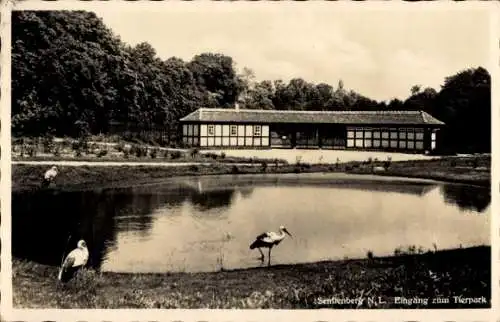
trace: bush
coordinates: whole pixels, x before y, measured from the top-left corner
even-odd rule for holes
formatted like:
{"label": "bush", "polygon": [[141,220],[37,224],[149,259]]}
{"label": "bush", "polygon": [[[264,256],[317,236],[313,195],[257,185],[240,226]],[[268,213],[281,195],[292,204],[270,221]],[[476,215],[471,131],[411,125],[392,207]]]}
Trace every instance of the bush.
{"label": "bush", "polygon": [[52,137],[44,137],[42,138],[42,142],[43,152],[46,153],[51,153],[54,146],[53,139]]}
{"label": "bush", "polygon": [[153,159],[156,158],[159,150],[156,148],[152,148],[154,149],[151,149],[150,153],[150,157]]}
{"label": "bush", "polygon": [[194,172],[198,172],[199,169],[197,165],[191,165],[189,168],[189,170]]}
{"label": "bush", "polygon": [[266,172],[266,171],[268,167],[268,165],[266,161],[262,161],[261,166],[262,164],[262,172]]}
{"label": "bush", "polygon": [[199,156],[199,150],[198,148],[194,148],[189,151],[189,156],[190,154],[191,158],[195,158],[198,154]]}
{"label": "bush", "polygon": [[94,151],[99,149],[99,147],[96,143],[92,143],[90,146],[90,150],[92,153],[96,153]]}
{"label": "bush", "polygon": [[221,159],[225,159],[226,156],[225,152],[222,152],[220,155]]}
{"label": "bush", "polygon": [[182,153],[179,151],[173,151],[171,154],[171,158],[174,159],[180,159],[182,157]]}
{"label": "bush", "polygon": [[30,144],[26,146],[26,151],[29,157],[35,157],[37,153],[36,146]]}
{"label": "bush", "polygon": [[231,170],[231,173],[234,174],[239,174],[240,172],[239,168],[235,165],[234,164]]}
{"label": "bush", "polygon": [[[141,146],[137,145],[133,145],[132,150],[134,151],[133,153],[137,156],[135,157],[140,158],[146,156],[147,156],[147,148],[142,148]],[[132,154],[132,151],[131,152]]]}
{"label": "bush", "polygon": [[115,147],[115,149],[119,152],[123,152],[125,148],[125,144],[122,142],[118,143]]}
{"label": "bush", "polygon": [[59,146],[55,146],[53,154],[55,157],[59,157],[60,155],[60,148]]}
{"label": "bush", "polygon": [[108,151],[107,149],[101,149],[103,150],[99,150],[97,153],[97,157],[100,158],[107,155]]}

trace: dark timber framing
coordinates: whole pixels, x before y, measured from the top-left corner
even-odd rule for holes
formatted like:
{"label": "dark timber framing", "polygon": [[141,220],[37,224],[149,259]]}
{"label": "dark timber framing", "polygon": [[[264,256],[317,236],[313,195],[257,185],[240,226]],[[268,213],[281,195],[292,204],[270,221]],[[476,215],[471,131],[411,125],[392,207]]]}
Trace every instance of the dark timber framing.
{"label": "dark timber framing", "polygon": [[209,109],[201,108],[181,119],[182,139],[185,146],[206,149],[221,148],[225,149],[244,148],[293,148],[359,150],[375,151],[379,150],[415,153],[422,153],[437,149],[438,132],[445,124],[424,111],[285,111],[263,110],[227,109]]}

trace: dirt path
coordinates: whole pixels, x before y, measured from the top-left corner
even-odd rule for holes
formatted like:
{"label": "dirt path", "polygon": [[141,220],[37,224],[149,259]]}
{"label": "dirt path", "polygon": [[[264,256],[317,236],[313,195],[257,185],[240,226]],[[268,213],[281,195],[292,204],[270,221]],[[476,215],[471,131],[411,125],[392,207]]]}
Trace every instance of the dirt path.
{"label": "dirt path", "polygon": [[[12,161],[11,163],[15,165],[45,165],[49,166],[53,165],[58,166],[152,166],[156,167],[163,166],[167,167],[184,166],[198,165],[199,166],[205,166],[217,164],[212,162],[144,162],[136,161],[138,162],[110,161],[50,161]],[[258,163],[222,163],[227,165],[244,166],[262,166]],[[274,164],[269,164],[270,167]]]}

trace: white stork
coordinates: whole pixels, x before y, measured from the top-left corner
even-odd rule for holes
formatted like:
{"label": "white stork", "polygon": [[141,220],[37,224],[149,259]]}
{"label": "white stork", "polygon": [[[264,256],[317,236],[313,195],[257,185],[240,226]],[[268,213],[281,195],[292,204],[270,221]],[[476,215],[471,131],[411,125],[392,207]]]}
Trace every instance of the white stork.
{"label": "white stork", "polygon": [[42,186],[45,187],[49,186],[50,184],[55,178],[58,174],[58,170],[56,166],[54,166],[45,172],[44,177],[42,182]]}
{"label": "white stork", "polygon": [[58,277],[59,281],[65,282],[69,281],[78,270],[86,265],[89,257],[89,252],[86,243],[83,239],[77,242],[77,247],[69,253],[65,259],[60,269]]}
{"label": "white stork", "polygon": [[255,241],[248,247],[252,250],[257,248],[261,254],[260,260],[264,262],[264,255],[261,248],[268,248],[268,266],[270,266],[271,251],[272,247],[276,246],[285,238],[287,233],[291,238],[292,236],[284,226],[280,226],[279,233],[273,232],[267,232],[260,235],[256,237]]}

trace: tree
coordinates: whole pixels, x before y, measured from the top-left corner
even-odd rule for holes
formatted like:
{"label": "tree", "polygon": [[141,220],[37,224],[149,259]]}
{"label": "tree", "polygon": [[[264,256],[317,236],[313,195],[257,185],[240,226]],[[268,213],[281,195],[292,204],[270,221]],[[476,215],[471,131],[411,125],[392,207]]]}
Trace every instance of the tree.
{"label": "tree", "polygon": [[75,122],[80,121],[88,123],[94,132],[106,130],[109,113],[113,108],[117,93],[113,85],[113,79],[109,76],[117,66],[120,49],[118,40],[94,13],[79,11],[42,11],[38,12],[26,11],[17,11],[12,14],[12,44],[12,125],[14,134],[35,135],[42,133],[65,134],[74,134]]}
{"label": "tree", "polygon": [[414,85],[413,87],[412,85],[410,92],[411,90],[411,95],[415,95],[419,93],[421,89],[421,85]]}
{"label": "tree", "polygon": [[443,121],[447,124],[444,140],[446,145],[450,147],[453,151],[462,152],[490,152],[491,136],[491,78],[488,72],[482,67],[464,70],[452,76],[446,78],[441,90],[436,97],[434,115]]}
{"label": "tree", "polygon": [[245,108],[254,109],[275,109],[273,101],[274,95],[274,90],[273,85],[271,81],[266,80],[261,82],[256,83],[253,87],[248,93],[248,97],[244,105]]}
{"label": "tree", "polygon": [[203,90],[212,93],[211,97],[215,98],[217,105],[223,107],[232,107],[236,101],[243,89],[242,83],[239,80],[233,67],[233,61],[231,57],[220,54],[205,53],[195,56],[188,65],[188,67],[192,72],[198,86]]}

